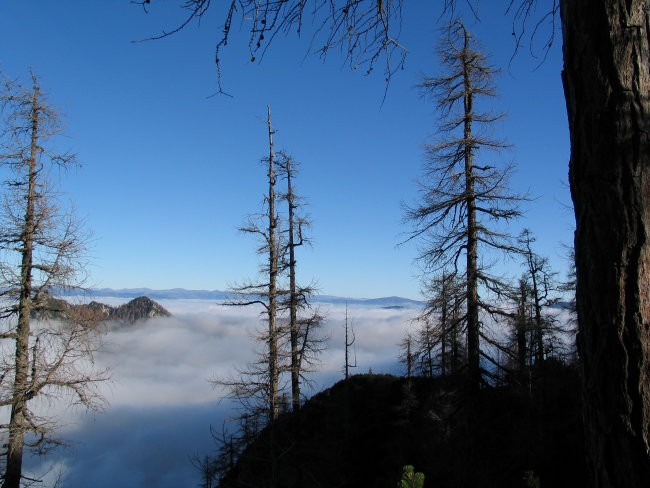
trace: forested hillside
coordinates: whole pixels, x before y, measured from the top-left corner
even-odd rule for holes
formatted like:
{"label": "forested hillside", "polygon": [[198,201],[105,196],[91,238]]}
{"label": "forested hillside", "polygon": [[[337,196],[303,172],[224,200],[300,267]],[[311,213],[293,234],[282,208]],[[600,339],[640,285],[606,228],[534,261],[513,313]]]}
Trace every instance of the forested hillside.
{"label": "forested hillside", "polygon": [[[476,421],[479,443],[471,445],[466,413],[458,378],[404,378],[382,375],[355,375],[316,395],[308,401],[298,415],[289,413],[280,416],[275,430],[279,454],[277,464],[277,486],[294,486],[299,478],[304,487],[353,487],[364,486],[394,488],[400,478],[403,466],[412,465],[425,475],[425,486],[444,488],[471,486],[467,481],[477,476],[483,487],[506,488],[531,488],[537,486],[577,488],[585,486],[583,435],[580,414],[579,379],[574,367],[548,361],[546,368],[546,379],[531,390],[521,390],[507,385],[481,390],[481,406]],[[268,455],[269,432],[265,429],[258,439],[243,451],[239,460],[224,476],[219,487],[270,486]],[[481,464],[475,466],[467,462],[472,450],[480,451]],[[296,422],[300,422],[302,435],[298,440],[294,435]]]}

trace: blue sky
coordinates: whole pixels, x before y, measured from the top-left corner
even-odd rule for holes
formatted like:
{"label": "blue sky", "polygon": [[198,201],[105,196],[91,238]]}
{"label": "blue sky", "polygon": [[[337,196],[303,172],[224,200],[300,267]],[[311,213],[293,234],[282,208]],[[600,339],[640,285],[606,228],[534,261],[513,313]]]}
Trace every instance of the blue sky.
{"label": "blue sky", "polygon": [[[279,38],[261,63],[250,63],[244,32],[235,36],[224,56],[224,86],[234,97],[207,97],[217,90],[213,48],[221,27],[217,11],[172,37],[154,42],[132,43],[178,24],[184,14],[169,1],[148,15],[127,0],[95,2],[72,0],[64,2],[8,1],[0,2],[0,70],[10,77],[24,77],[29,67],[35,69],[55,105],[67,116],[66,144],[77,153],[84,166],[61,177],[61,185],[93,231],[91,282],[92,286],[220,289],[256,274],[255,242],[236,231],[248,214],[259,210],[265,188],[264,171],[257,162],[267,152],[264,119],[267,104],[271,105],[278,149],[285,148],[303,163],[297,190],[309,199],[314,245],[299,257],[303,281],[316,280],[323,293],[359,297],[395,295],[419,297],[414,245],[397,246],[408,229],[403,223],[401,203],[414,201],[423,160],[423,144],[435,131],[434,106],[420,98],[415,86],[423,73],[436,73],[437,22],[441,2],[405,2],[402,43],[409,49],[407,65],[393,78],[384,104],[384,76],[349,72],[335,52],[324,62],[314,56],[304,58],[310,39]],[[514,146],[503,158],[516,161],[519,169],[511,185],[516,192],[528,191],[537,198],[526,206],[525,218],[510,227],[514,233],[527,226],[538,235],[538,251],[548,256],[559,271],[565,272],[560,242],[571,242],[572,215],[565,207],[570,201],[566,182],[569,151],[567,122],[561,84],[561,46],[558,40],[542,65],[524,49],[508,67],[514,47],[508,16],[501,9],[481,10],[481,23],[467,21],[503,73],[497,82],[500,95],[495,107],[509,114],[496,130]],[[520,273],[517,263],[507,264],[513,273]]]}

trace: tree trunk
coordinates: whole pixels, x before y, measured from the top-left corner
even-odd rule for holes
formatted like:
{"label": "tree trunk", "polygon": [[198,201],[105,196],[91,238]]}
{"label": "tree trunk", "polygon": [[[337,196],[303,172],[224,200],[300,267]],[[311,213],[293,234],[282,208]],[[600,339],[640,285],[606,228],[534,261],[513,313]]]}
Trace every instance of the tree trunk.
{"label": "tree trunk", "polygon": [[474,391],[478,390],[481,376],[480,367],[479,324],[478,283],[477,240],[476,200],[475,196],[472,139],[473,94],[470,77],[469,66],[469,35],[465,30],[465,41],[462,59],[464,70],[464,142],[465,186],[465,196],[467,204],[467,261],[466,265],[467,281],[467,341],[468,369],[470,389]]}
{"label": "tree trunk", "polygon": [[348,305],[346,301],[345,316],[345,368],[344,366],[345,377],[346,381],[349,377],[349,369],[352,367],[356,367],[356,359],[354,365],[351,364],[350,359],[350,348],[354,343],[356,339],[354,335],[354,332],[351,328],[351,324],[348,318]]}
{"label": "tree trunk", "polygon": [[433,356],[433,352],[435,345],[433,339],[433,335],[434,331],[430,329],[432,328],[427,322],[426,329],[426,341],[427,363],[427,371],[429,379],[434,377],[433,363],[434,365]]}
{"label": "tree trunk", "polygon": [[288,227],[289,279],[290,342],[290,363],[292,402],[292,411],[294,415],[294,441],[296,446],[295,455],[295,480],[293,486],[299,488],[303,486],[302,473],[302,468],[304,464],[302,438],[302,422],[300,408],[300,378],[301,368],[298,345],[299,326],[298,321],[298,294],[296,280],[296,264],[295,251],[300,242],[296,242],[295,235],[296,230],[295,213],[296,205],[292,185],[292,178],[294,169],[292,161],[288,159],[284,161],[286,165],[287,191],[286,199],[288,206]]}
{"label": "tree trunk", "polygon": [[459,346],[460,310],[460,300],[455,287],[454,305],[452,317],[452,353],[451,370],[452,374],[458,373],[460,360]]}
{"label": "tree trunk", "polygon": [[273,488],[277,485],[277,457],[275,441],[275,422],[279,415],[279,379],[278,356],[278,338],[276,321],[277,309],[277,296],[278,254],[277,236],[276,232],[278,223],[275,208],[275,188],[276,178],[274,162],[273,130],[271,120],[270,107],[267,107],[267,117],[269,145],[268,177],[269,181],[268,210],[269,283],[268,290],[268,359],[269,389],[268,394],[269,446],[269,459],[270,467],[269,486]]}
{"label": "tree trunk", "polygon": [[277,281],[278,267],[277,224],[277,219],[275,209],[275,188],[276,178],[274,166],[273,132],[269,106],[267,123],[268,127],[269,147],[268,177],[269,181],[268,210],[269,267],[268,310],[268,332],[269,354],[268,358],[269,380],[269,423],[275,421],[279,415],[278,394],[278,344],[276,320],[277,310]]}
{"label": "tree trunk", "polygon": [[538,285],[537,267],[534,261],[535,257],[531,256],[532,263],[531,268],[531,274],[532,294],[535,319],[535,327],[536,357],[536,365],[539,373],[544,360],[544,347],[543,328],[542,307],[540,295],[540,291]]}
{"label": "tree trunk", "polygon": [[525,282],[522,278],[520,281],[520,289],[519,302],[517,312],[516,332],[517,350],[517,365],[519,377],[522,384],[525,384],[526,372],[527,345],[526,336],[527,323],[526,310],[526,305],[527,291]]}
{"label": "tree trunk", "polygon": [[20,238],[22,246],[20,288],[15,345],[15,364],[13,394],[9,427],[9,435],[6,459],[6,470],[3,484],[3,488],[19,488],[22,475],[22,467],[24,444],[24,437],[27,424],[25,413],[28,399],[27,395],[29,387],[29,351],[30,317],[32,301],[32,280],[35,215],[37,166],[39,129],[39,89],[35,86],[32,100],[30,157],[28,163],[28,185],[25,204],[24,231]]}
{"label": "tree trunk", "polygon": [[570,182],[576,217],[577,308],[579,324],[579,345],[584,377],[584,418],[591,486],[598,488],[621,487],[631,488],[646,487],[650,478],[650,250],[648,239],[650,228],[650,102],[649,45],[650,25],[648,0],[563,0],[561,13],[564,42],[564,83],[571,139]]}
{"label": "tree trunk", "polygon": [[440,320],[441,334],[441,376],[446,376],[447,372],[446,363],[447,349],[446,351],[447,339],[447,331],[448,327],[447,320],[448,322],[447,313],[448,303],[447,276],[443,273],[442,279],[441,302],[441,316]]}
{"label": "tree trunk", "polygon": [[297,412],[300,407],[300,366],[298,344],[298,320],[297,315],[298,301],[298,297],[296,281],[296,268],[295,249],[297,245],[295,241],[295,218],[294,214],[295,206],[294,200],[295,196],[292,191],[292,176],[293,170],[291,166],[292,162],[288,161],[286,170],[287,182],[288,222],[288,237],[290,294],[289,298],[290,320],[291,376],[292,404],[292,411]]}

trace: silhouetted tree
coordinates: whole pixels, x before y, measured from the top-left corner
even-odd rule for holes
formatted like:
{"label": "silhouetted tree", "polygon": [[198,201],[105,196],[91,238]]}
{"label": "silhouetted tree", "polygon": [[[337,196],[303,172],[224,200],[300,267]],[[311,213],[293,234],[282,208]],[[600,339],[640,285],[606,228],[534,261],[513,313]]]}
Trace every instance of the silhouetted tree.
{"label": "silhouetted tree", "polygon": [[269,466],[268,482],[271,487],[275,486],[277,481],[276,465],[278,453],[276,452],[274,424],[280,413],[280,339],[279,316],[282,297],[286,292],[279,287],[281,259],[284,246],[276,202],[277,196],[276,186],[277,182],[276,154],[274,149],[273,136],[275,132],[272,125],[270,107],[267,108],[268,157],[263,160],[267,169],[268,191],[264,198],[265,212],[261,214],[250,216],[247,225],[241,228],[242,232],[258,236],[262,242],[257,251],[265,258],[260,268],[261,282],[248,282],[231,290],[238,298],[224,303],[231,306],[239,306],[262,305],[266,329],[256,336],[257,343],[263,344],[263,350],[259,351],[257,360],[238,371],[238,377],[213,379],[214,384],[227,390],[229,395],[241,403],[243,410],[241,420],[249,426],[263,426],[258,417],[263,415],[269,428],[268,462]]}
{"label": "silhouetted tree", "polygon": [[0,344],[2,355],[0,362],[0,406],[10,406],[9,422],[0,426],[8,432],[8,438],[3,455],[6,459],[2,488],[19,488],[23,474],[23,455],[25,447],[33,448],[42,453],[61,442],[54,437],[57,423],[55,418],[38,416],[30,406],[36,398],[47,398],[77,403],[88,409],[99,410],[104,403],[95,385],[108,377],[106,372],[95,372],[86,364],[98,346],[98,332],[92,323],[70,314],[65,321],[48,321],[44,312],[42,321],[32,320],[32,315],[47,308],[46,292],[52,288],[78,286],[84,277],[86,235],[80,222],[60,208],[48,181],[48,174],[58,168],[64,169],[77,163],[73,154],[56,154],[52,139],[61,133],[61,121],[42,92],[37,77],[32,73],[30,88],[11,81],[4,81],[0,97],[2,124],[0,135],[0,163],[8,172],[0,215]]}
{"label": "silhouetted tree", "polygon": [[529,381],[527,379],[530,363],[530,341],[528,337],[531,326],[531,317],[529,303],[529,299],[530,294],[527,280],[522,277],[519,281],[516,298],[516,310],[513,322],[514,321],[516,353],[516,369],[519,379],[525,384]]}
{"label": "silhouetted tree", "polygon": [[[215,379],[215,384],[226,388],[231,396],[239,400],[243,407],[242,421],[249,425],[261,425],[250,421],[265,411],[269,433],[271,474],[268,481],[272,486],[276,480],[274,469],[277,456],[286,454],[275,452],[274,425],[280,414],[289,411],[299,412],[301,401],[301,384],[308,380],[306,374],[313,370],[328,338],[319,333],[324,317],[310,305],[309,298],[314,292],[313,286],[304,287],[297,284],[297,249],[308,242],[306,231],[310,224],[303,214],[301,200],[295,192],[294,183],[298,168],[297,162],[285,152],[275,152],[273,137],[275,132],[272,126],[269,109],[267,118],[269,149],[269,156],[263,160],[268,169],[268,193],[265,197],[265,212],[251,217],[242,231],[260,237],[262,242],[257,251],[264,256],[260,282],[248,282],[231,290],[238,298],[225,303],[232,306],[262,305],[264,319],[269,328],[256,335],[256,340],[264,346],[255,362],[238,371],[239,377]],[[282,375],[290,374],[291,400],[281,386]],[[295,446],[299,447],[300,432],[299,415],[296,415],[294,425]],[[242,433],[240,445],[244,445],[256,437]],[[286,192],[278,189],[279,177],[286,181]],[[281,203],[286,202],[286,213],[281,212]],[[295,454],[300,455],[299,448],[295,447]],[[237,452],[244,450],[240,446]]]}
{"label": "silhouetted tree", "polygon": [[577,332],[577,318],[576,295],[576,277],[575,254],[574,246],[570,245],[571,246],[564,246],[566,253],[565,257],[568,267],[565,280],[560,283],[560,290],[564,295],[565,303],[565,307],[570,316],[569,323],[571,332],[574,336]]}
{"label": "silhouetted tree", "polygon": [[356,336],[354,330],[353,321],[349,319],[348,312],[348,305],[346,301],[344,324],[345,335],[344,352],[345,350],[344,376],[346,380],[349,378],[349,369],[357,367],[356,354],[353,362],[351,359],[350,354],[350,349],[354,344],[356,340]]}
{"label": "silhouetted tree", "polygon": [[558,302],[559,283],[556,278],[557,274],[551,270],[548,259],[535,253],[532,248],[535,239],[530,230],[526,228],[520,235],[519,240],[525,261],[527,286],[530,296],[533,314],[534,347],[536,362],[538,366],[542,365],[545,358],[546,341],[550,345],[557,332],[554,317],[544,313],[544,309]]}
{"label": "silhouetted tree", "polygon": [[201,488],[216,488],[218,485],[218,478],[219,472],[217,466],[217,458],[207,455],[201,456],[196,455],[191,458],[192,466],[198,471],[201,477],[201,482],[199,486]]}
{"label": "silhouetted tree", "polygon": [[205,455],[201,457],[197,454],[191,457],[190,460],[193,466],[198,472],[201,478],[200,488],[217,488],[226,474],[234,468],[242,450],[250,443],[254,441],[258,433],[258,429],[254,428],[254,435],[246,439],[247,431],[245,427],[247,417],[243,417],[236,434],[228,431],[225,420],[219,433],[211,427],[210,429],[213,439],[217,445],[216,453],[213,455]]}
{"label": "silhouetted tree", "polygon": [[464,360],[464,347],[461,346],[465,317],[460,310],[460,305],[464,298],[465,294],[455,274],[443,273],[439,276],[435,276],[428,281],[423,288],[423,293],[427,298],[426,304],[422,312],[415,319],[417,334],[415,339],[416,345],[414,353],[418,360],[419,370],[422,375],[432,377],[437,370],[442,375],[457,373]]}
{"label": "silhouetted tree", "polygon": [[306,231],[311,225],[309,221],[302,213],[302,205],[301,198],[295,193],[293,183],[298,171],[299,165],[291,156],[284,152],[280,152],[278,159],[278,172],[286,181],[286,192],[281,196],[287,205],[286,222],[286,246],[282,254],[282,266],[288,276],[289,284],[283,306],[289,310],[289,370],[291,377],[292,410],[296,411],[300,408],[301,396],[300,384],[305,372],[306,367],[313,366],[318,356],[325,347],[326,338],[318,336],[318,331],[324,319],[318,310],[311,309],[308,299],[315,292],[312,286],[303,287],[298,285],[296,276],[297,272],[296,250],[308,242]]}
{"label": "silhouetted tree", "polygon": [[242,232],[259,236],[262,243],[257,252],[265,257],[259,273],[263,277],[261,282],[248,282],[231,290],[239,299],[226,302],[226,305],[239,306],[261,305],[264,310],[263,316],[267,326],[267,330],[256,338],[266,346],[260,356],[259,361],[246,370],[241,371],[242,377],[234,380],[218,379],[214,383],[229,388],[232,395],[244,403],[248,411],[259,409],[260,405],[265,405],[264,409],[269,423],[277,419],[279,412],[279,346],[278,319],[279,301],[283,291],[278,289],[279,270],[282,247],[278,213],[276,209],[276,157],[273,145],[273,129],[269,107],[267,111],[267,119],[269,154],[264,161],[267,168],[268,192],[264,199],[266,212],[249,217],[248,224],[240,229]]}
{"label": "silhouetted tree", "polygon": [[411,378],[413,374],[415,357],[415,353],[413,351],[413,345],[414,341],[410,333],[407,333],[404,338],[400,341],[399,348],[400,346],[399,362],[405,366],[405,372],[407,378]]}
{"label": "silhouetted tree", "polygon": [[506,285],[480,264],[479,255],[493,251],[510,252],[516,249],[510,237],[497,227],[497,223],[509,221],[521,215],[516,205],[524,199],[508,191],[507,182],[513,167],[508,165],[498,166],[486,160],[485,151],[503,149],[506,143],[488,137],[486,128],[492,126],[501,116],[477,110],[476,103],[482,99],[496,96],[492,83],[495,73],[462,23],[456,21],[447,29],[439,51],[441,63],[446,71],[437,77],[425,77],[420,86],[424,94],[435,99],[441,120],[439,127],[440,134],[436,142],[427,146],[426,180],[421,181],[421,204],[407,210],[407,218],[415,227],[409,239],[421,238],[423,242],[419,259],[427,270],[461,276],[466,288],[465,295],[468,375],[471,388],[477,389],[481,380],[480,311],[495,311],[479,295],[479,289],[501,294]]}

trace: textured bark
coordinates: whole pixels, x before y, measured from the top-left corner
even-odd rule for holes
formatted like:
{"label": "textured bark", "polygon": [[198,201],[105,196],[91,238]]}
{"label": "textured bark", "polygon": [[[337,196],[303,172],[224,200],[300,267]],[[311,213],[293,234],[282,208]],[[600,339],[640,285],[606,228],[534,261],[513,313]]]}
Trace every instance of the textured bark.
{"label": "textured bark", "polygon": [[650,88],[649,59],[649,2],[636,0],[564,0],[561,11],[564,40],[564,83],[571,138],[570,182],[576,217],[577,308],[579,324],[579,345],[584,377],[584,415],[591,487],[646,487],[650,478],[650,259],[648,236],[650,229],[650,185],[649,102]]}

